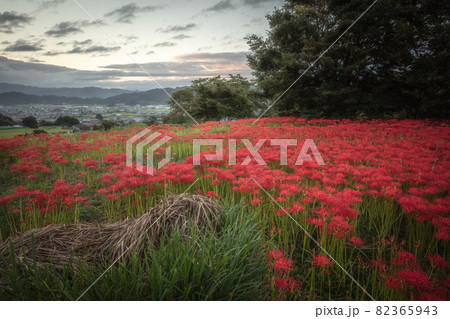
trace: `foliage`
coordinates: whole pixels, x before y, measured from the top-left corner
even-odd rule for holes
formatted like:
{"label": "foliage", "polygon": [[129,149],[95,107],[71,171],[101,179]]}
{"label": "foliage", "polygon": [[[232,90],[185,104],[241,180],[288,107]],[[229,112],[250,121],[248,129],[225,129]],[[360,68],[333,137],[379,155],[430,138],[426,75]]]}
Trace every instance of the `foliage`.
{"label": "foliage", "polygon": [[104,120],[100,126],[100,129],[107,131],[114,127],[115,126],[120,126],[120,124],[115,121],[108,120]]}
{"label": "foliage", "polygon": [[218,76],[211,78],[202,78],[192,81],[192,85],[188,88],[177,91],[172,95],[173,99],[168,102],[172,110],[163,123],[179,124],[193,122],[191,118],[184,113],[183,108],[197,121],[209,121],[213,120],[218,121],[225,119],[231,120],[252,117],[257,109],[261,109],[261,98],[258,92],[254,89],[249,81],[239,75],[229,75],[229,79]]}
{"label": "foliage", "polygon": [[38,128],[38,123],[35,117],[33,116],[29,116],[22,119],[22,121],[23,125],[29,128]]}
{"label": "foliage", "polygon": [[77,118],[70,116],[59,116],[55,122],[55,125],[60,125],[71,126],[75,125],[80,124],[80,122]]}
{"label": "foliage", "polygon": [[[254,70],[258,86],[263,90],[266,97],[274,101],[304,72],[305,73],[274,106],[279,115],[300,115],[312,117],[332,117],[336,118],[357,117],[419,117],[448,118],[450,97],[450,66],[448,62],[450,58],[450,5],[449,1],[429,0],[380,0],[328,51],[324,52],[369,6],[374,0],[355,1],[329,0],[312,1],[308,0],[287,0],[282,7],[275,10],[268,18],[270,29],[266,38],[254,35],[247,38],[252,53],[248,57],[249,66]],[[316,64],[311,65],[321,54],[325,54]]]}
{"label": "foliage", "polygon": [[39,126],[53,126],[57,125],[55,123],[50,121],[44,120],[45,121],[41,121],[39,124]]}
{"label": "foliage", "polygon": [[48,135],[48,132],[46,130],[40,129],[35,129],[34,131],[33,129],[33,134],[37,135],[38,134],[44,134]]}
{"label": "foliage", "polygon": [[145,121],[143,122],[149,126],[154,125],[158,123],[158,120],[156,116],[155,115],[151,115],[145,118],[147,119],[143,120]]}
{"label": "foliage", "polygon": [[163,119],[163,124],[185,124],[192,121],[186,114],[182,114],[182,113],[175,109],[174,109],[166,115]]}
{"label": "foliage", "polygon": [[12,118],[8,116],[6,116],[0,113],[0,126],[13,126],[14,124],[14,122]]}

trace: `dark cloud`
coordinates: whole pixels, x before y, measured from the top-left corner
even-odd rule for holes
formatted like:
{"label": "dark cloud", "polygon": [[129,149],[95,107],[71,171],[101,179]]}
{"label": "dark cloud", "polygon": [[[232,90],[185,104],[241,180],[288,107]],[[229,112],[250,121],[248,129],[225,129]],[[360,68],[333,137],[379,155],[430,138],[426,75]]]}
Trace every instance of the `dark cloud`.
{"label": "dark cloud", "polygon": [[77,21],[66,21],[55,24],[51,29],[45,32],[46,35],[58,38],[78,33],[82,33],[84,27],[100,24],[98,25],[106,25],[102,20],[96,20],[92,22],[88,20],[79,20]]}
{"label": "dark cloud", "polygon": [[90,53],[104,53],[113,52],[121,49],[119,48],[121,47],[107,47],[100,45],[92,45],[94,46],[84,47],[76,47],[69,51],[68,53],[70,54],[77,53],[81,53],[85,54]]}
{"label": "dark cloud", "polygon": [[176,43],[172,42],[170,42],[164,41],[166,42],[161,42],[154,45],[154,47],[167,47],[176,46]]}
{"label": "dark cloud", "polygon": [[109,12],[104,15],[107,17],[112,17],[114,18],[116,22],[125,23],[131,23],[134,18],[135,20],[137,12],[138,13],[145,12],[152,12],[157,10],[163,8],[162,6],[145,6],[141,7],[137,5],[134,3],[130,3],[128,4],[123,6],[119,8]]}
{"label": "dark cloud", "polygon": [[126,74],[121,71],[112,70],[104,71],[91,71],[81,70],[48,64],[42,63],[33,63],[10,59],[0,56],[0,82],[16,83],[26,85],[36,85],[36,79],[39,79],[39,85],[45,87],[58,87],[62,86],[73,87],[96,86],[103,84],[101,81],[110,81],[109,86],[115,80],[122,76],[128,76],[132,77],[141,76],[141,73],[132,73]]}
{"label": "dark cloud", "polygon": [[179,40],[187,38],[191,38],[192,37],[184,34],[181,34],[177,35],[171,38],[173,39],[177,39]]}
{"label": "dark cloud", "polygon": [[194,23],[188,23],[190,24],[183,25],[179,25],[169,26],[163,29],[164,28],[159,28],[155,31],[160,32],[167,33],[174,32],[187,31],[192,29],[196,27],[197,25]]}
{"label": "dark cloud", "polygon": [[196,53],[192,53],[180,55],[175,57],[176,60],[190,61],[207,62],[220,62],[237,63],[246,62],[247,60],[246,56],[249,52],[243,51],[239,52],[230,52],[212,53],[208,52]]}
{"label": "dark cloud", "polygon": [[50,0],[48,1],[43,1],[39,6],[36,11],[36,12],[54,8],[61,4],[62,4],[67,0]]}
{"label": "dark cloud", "polygon": [[27,52],[38,51],[43,50],[43,40],[40,40],[36,42],[30,42],[26,40],[22,39],[18,40],[12,44],[6,47],[4,50],[8,52]]}
{"label": "dark cloud", "polygon": [[[250,77],[250,70],[247,65],[246,55],[249,52],[236,52],[206,53],[196,53],[186,54],[175,57],[175,61],[165,62],[156,62],[142,63],[141,65],[147,72],[153,76],[176,77],[187,77],[196,78],[204,76],[227,75],[231,73],[240,73]],[[132,72],[137,70],[136,64],[131,63],[129,64],[114,64],[100,67],[106,69],[118,70],[126,72]]]}
{"label": "dark cloud", "polygon": [[81,28],[81,27],[86,25],[89,24],[89,21],[83,20],[81,21],[73,21],[75,22],[66,21],[59,23],[55,25],[49,30],[45,32],[46,35],[54,37],[63,37],[69,35],[83,32]]}
{"label": "dark cloud", "polygon": [[206,46],[202,47],[200,47],[196,50],[198,51],[202,51],[207,50],[214,48],[211,46]]}
{"label": "dark cloud", "polygon": [[123,39],[124,39],[124,43],[125,45],[136,42],[139,38],[136,36],[132,35],[128,35],[120,34],[119,37]]}
{"label": "dark cloud", "polygon": [[44,61],[31,57],[29,57],[28,60],[30,62],[38,63],[43,62],[44,62]]}
{"label": "dark cloud", "polygon": [[271,3],[276,2],[273,0],[242,0],[243,4],[253,6],[259,6],[264,3],[273,2]]}
{"label": "dark cloud", "polygon": [[148,51],[146,54],[148,55],[153,54],[156,52],[154,51]]}
{"label": "dark cloud", "polygon": [[90,45],[94,42],[90,39],[87,39],[83,41],[74,41],[72,42],[74,46],[85,46]]}
{"label": "dark cloud", "polygon": [[[99,71],[81,70],[42,63],[35,63],[13,60],[0,56],[0,82],[4,82],[28,85],[36,85],[35,81],[39,78],[39,85],[43,87],[59,87],[63,86],[72,87],[98,86],[103,87],[116,87],[147,90],[158,86],[135,64],[118,64],[105,66]],[[143,68],[162,85],[168,87],[173,87],[185,85],[189,85],[191,81],[200,77],[206,77],[239,73],[244,76],[251,77],[251,71],[246,64],[245,56],[249,52],[240,52],[226,53],[208,53],[190,54],[179,56],[176,61],[142,63]]]}
{"label": "dark cloud", "polygon": [[34,18],[29,16],[25,14],[18,13],[14,11],[6,11],[0,13],[0,32],[5,33],[13,33],[14,29],[22,27],[26,24],[30,23]]}
{"label": "dark cloud", "polygon": [[67,51],[49,51],[44,54],[47,56],[53,56],[65,54],[87,54],[98,53],[102,54],[116,51],[120,49],[120,47],[108,47],[101,45],[93,45],[93,41],[90,39],[82,41],[72,41],[73,48]]}
{"label": "dark cloud", "polygon": [[8,69],[14,72],[27,71],[35,71],[45,73],[52,73],[65,72],[75,70],[70,68],[59,66],[47,64],[37,63],[29,63],[18,60],[9,59],[3,56],[0,56],[0,66],[1,70],[0,75],[3,77],[1,82],[6,82],[15,83],[12,81],[7,81],[6,74],[6,70]]}
{"label": "dark cloud", "polygon": [[227,10],[231,10],[236,8],[235,5],[232,4],[231,0],[222,0],[220,1],[214,5],[203,10],[203,12],[222,12]]}

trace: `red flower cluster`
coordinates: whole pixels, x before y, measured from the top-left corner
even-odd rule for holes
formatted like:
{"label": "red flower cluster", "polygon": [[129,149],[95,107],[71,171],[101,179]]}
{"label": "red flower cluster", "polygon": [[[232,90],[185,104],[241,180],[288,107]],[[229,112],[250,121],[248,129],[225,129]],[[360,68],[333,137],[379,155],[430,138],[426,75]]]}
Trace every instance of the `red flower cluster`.
{"label": "red flower cluster", "polygon": [[[391,121],[312,120],[290,117],[262,118],[253,126],[253,120],[245,119],[227,123],[209,122],[194,126],[189,134],[181,133],[185,128],[164,125],[152,127],[170,138],[172,145],[180,147],[177,156],[183,152],[187,155],[156,170],[153,177],[135,168],[126,167],[125,142],[142,130],[138,127],[125,129],[119,132],[92,132],[73,135],[18,137],[11,139],[0,139],[0,144],[5,170],[14,173],[16,184],[10,187],[0,201],[10,215],[18,211],[58,213],[63,210],[74,214],[80,203],[88,200],[80,194],[92,197],[101,195],[104,206],[116,210],[136,210],[149,198],[153,199],[169,192],[180,192],[200,177],[196,192],[215,199],[224,198],[245,202],[249,209],[260,213],[271,229],[270,233],[274,238],[295,239],[290,228],[286,226],[291,217],[304,226],[318,242],[348,250],[350,244],[364,252],[350,248],[353,254],[366,260],[357,264],[382,275],[388,286],[402,291],[413,292],[416,298],[445,298],[448,263],[444,257],[450,234],[450,136],[449,123],[445,121]],[[430,254],[423,258],[424,252],[413,232],[383,229],[382,233],[396,236],[369,244],[372,239],[363,232],[369,219],[377,228],[390,227],[382,221],[388,216],[390,221],[405,220],[412,227],[426,225],[423,229],[433,229],[433,233],[427,234],[434,242]],[[211,148],[200,153],[201,165],[193,165],[193,157],[181,149],[192,146],[193,138],[224,139],[225,158],[207,162],[204,155],[216,152]],[[271,251],[269,268],[277,274],[275,287],[295,287],[294,280],[287,277],[293,270],[293,260],[284,257],[282,251]],[[326,164],[322,166],[313,161],[304,161],[302,165],[295,164],[305,138],[313,138]],[[268,141],[276,138],[298,139],[297,144],[287,147],[287,165],[280,165],[280,147]],[[247,139],[253,145],[265,140],[258,152],[267,165],[259,165],[241,139]],[[317,255],[313,257],[314,266],[327,270],[334,264],[328,257]],[[237,165],[229,165],[226,152],[235,154]],[[237,140],[236,150],[231,150],[226,140]],[[397,246],[404,239],[406,243],[400,252]],[[216,134],[218,126],[227,127]],[[417,248],[417,255],[407,252]],[[273,203],[265,191],[278,202]],[[294,247],[298,242],[288,242]],[[15,189],[18,184],[26,187]],[[54,183],[58,177],[64,180]]]}
{"label": "red flower cluster", "polygon": [[317,255],[315,256],[314,257],[314,265],[324,269],[326,269],[332,266],[333,264],[333,263],[327,256]]}
{"label": "red flower cluster", "polygon": [[293,261],[284,257],[284,252],[281,250],[272,250],[267,254],[270,260],[268,265],[269,269],[273,269],[276,273],[273,279],[273,284],[276,290],[283,295],[287,293],[291,293],[295,291],[301,287],[301,283],[298,282],[293,278],[289,276],[289,273],[293,271],[294,269]]}

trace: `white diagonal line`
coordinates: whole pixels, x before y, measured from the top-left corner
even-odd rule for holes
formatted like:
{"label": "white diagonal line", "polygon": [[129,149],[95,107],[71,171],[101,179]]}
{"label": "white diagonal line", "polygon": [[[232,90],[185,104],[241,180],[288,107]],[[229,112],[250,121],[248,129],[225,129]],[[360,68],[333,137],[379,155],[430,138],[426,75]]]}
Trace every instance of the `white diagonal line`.
{"label": "white diagonal line", "polygon": [[98,23],[96,19],[94,19],[92,15],[76,0],[72,1],[77,4],[80,9],[85,12],[85,13],[98,27],[102,29],[102,30],[110,39],[112,41],[121,49],[124,54],[128,57],[152,80],[169,96],[169,98],[175,102],[177,106],[178,106],[197,124],[199,124],[169,93],[162,87],[158,81],[154,78],[144,69],[142,65],[137,62],[116,40]]}
{"label": "white diagonal line", "polygon": [[303,77],[303,75],[309,71],[328,51],[349,29],[353,27],[353,25],[359,21],[361,17],[365,15],[376,3],[379,0],[375,0],[353,23],[329,46],[326,50],[322,52],[319,56],[299,77],[282,93],[252,124],[253,125],[276,103],[277,103],[280,98],[285,95],[298,80]]}
{"label": "white diagonal line", "polygon": [[[143,237],[154,224],[167,212],[167,210],[171,208],[179,199],[176,199],[169,207],[165,209],[163,213],[148,227],[143,234],[126,249],[119,257],[115,259],[111,265],[90,285],[75,301],[79,301],[85,293],[89,290],[102,278],[105,273],[109,271],[109,270],[116,262],[122,258],[125,253],[129,251],[134,245],[135,244],[143,238]],[[179,195],[182,195],[188,191],[199,179],[198,177],[184,192]]]}
{"label": "white diagonal line", "polygon": [[363,292],[369,296],[373,301],[377,301],[366,291],[366,289],[361,286],[354,278],[354,277],[349,274],[328,252],[310,235],[308,231],[295,220],[291,215],[291,214],[286,211],[266,190],[253,178],[251,179],[270,197],[272,201],[276,203],[290,218],[296,223],[313,242],[325,252],[325,254],[329,256],[344,272],[347,276],[351,278],[351,279],[357,286],[361,288]]}

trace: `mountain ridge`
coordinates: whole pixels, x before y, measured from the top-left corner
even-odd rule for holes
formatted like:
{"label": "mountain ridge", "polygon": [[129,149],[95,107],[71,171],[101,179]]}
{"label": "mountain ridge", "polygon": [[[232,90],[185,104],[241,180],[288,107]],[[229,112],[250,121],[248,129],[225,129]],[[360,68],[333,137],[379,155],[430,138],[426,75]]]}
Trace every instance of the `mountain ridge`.
{"label": "mountain ridge", "polygon": [[85,98],[106,98],[125,93],[131,93],[138,92],[138,90],[129,90],[114,88],[108,89],[96,87],[94,86],[77,88],[63,87],[39,87],[17,84],[13,84],[4,82],[0,82],[0,93],[17,92],[32,95],[44,96],[45,95],[72,97]]}
{"label": "mountain ridge", "polygon": [[[93,88],[103,90],[117,90],[113,92],[121,92],[121,93],[103,98],[99,97],[85,97],[67,96],[51,94],[46,94],[42,95],[36,94],[30,94],[18,91],[12,91],[2,92],[1,88],[4,83],[0,83],[0,105],[12,105],[35,104],[67,104],[82,105],[89,104],[106,105],[127,104],[134,105],[138,104],[149,105],[167,104],[170,98],[166,93],[166,92],[170,94],[187,87],[165,88],[164,89],[158,88],[152,89],[145,91],[135,91],[116,89],[103,89],[95,87],[79,88],[80,89],[88,89]],[[15,86],[20,87],[36,88],[39,89],[41,88],[9,84],[11,89]],[[59,88],[42,88],[51,91]],[[32,91],[31,89],[26,92]],[[8,86],[3,86],[4,88]]]}

